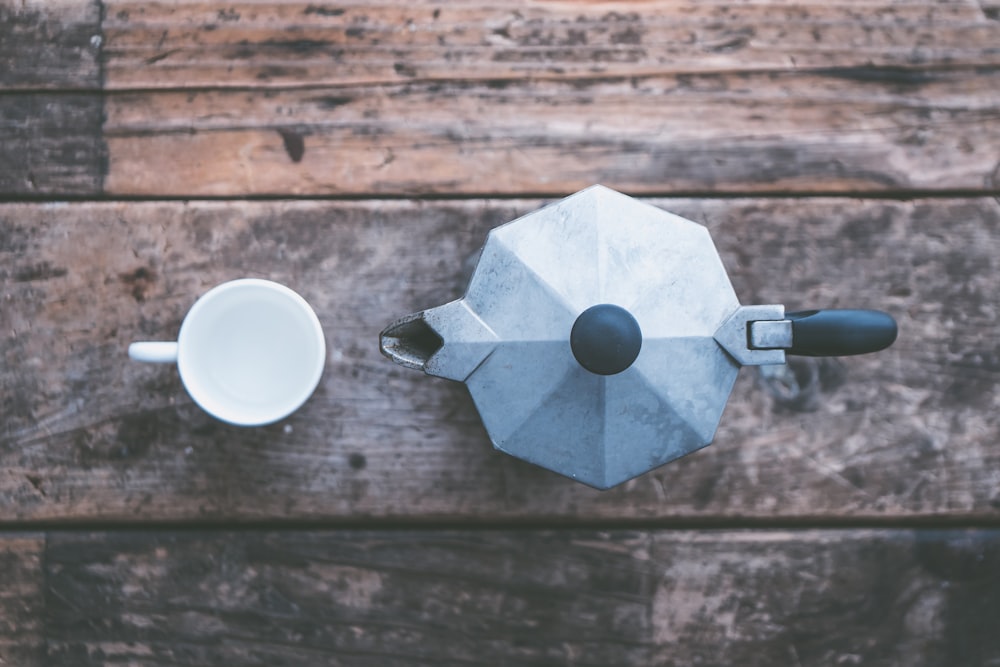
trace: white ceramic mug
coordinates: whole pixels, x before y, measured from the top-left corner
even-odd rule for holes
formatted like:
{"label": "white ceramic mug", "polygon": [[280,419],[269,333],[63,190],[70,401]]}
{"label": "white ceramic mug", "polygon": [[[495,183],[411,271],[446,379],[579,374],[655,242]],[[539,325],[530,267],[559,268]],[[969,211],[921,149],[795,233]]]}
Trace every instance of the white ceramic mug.
{"label": "white ceramic mug", "polygon": [[317,386],[325,366],[326,346],[320,322],[309,304],[293,290],[274,282],[258,279],[240,279],[218,285],[199,298],[183,319],[177,342],[138,342],[130,344],[128,352],[132,359],[146,362],[177,363],[181,380],[193,400],[204,410],[218,419],[237,425],[256,426],[275,422],[291,414],[307,400]]}

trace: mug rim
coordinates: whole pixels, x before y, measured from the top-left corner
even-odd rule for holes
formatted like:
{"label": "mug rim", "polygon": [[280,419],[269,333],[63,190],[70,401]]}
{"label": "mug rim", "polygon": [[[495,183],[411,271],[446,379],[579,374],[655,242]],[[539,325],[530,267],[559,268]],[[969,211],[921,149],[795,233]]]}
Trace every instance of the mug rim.
{"label": "mug rim", "polygon": [[[257,278],[240,278],[218,284],[200,296],[188,311],[182,322],[178,337],[177,367],[185,390],[200,408],[217,419],[238,426],[261,426],[274,423],[289,416],[301,407],[314,392],[319,383],[326,365],[326,342],[321,324],[314,310],[304,298],[286,285],[269,280]],[[190,364],[190,356],[185,354],[185,349],[192,349],[185,342],[191,329],[190,323],[197,319],[200,313],[211,307],[213,302],[226,293],[250,288],[276,293],[293,304],[305,315],[310,327],[310,332],[317,343],[316,356],[313,361],[308,381],[302,383],[297,392],[290,394],[288,401],[282,403],[280,410],[264,408],[251,417],[245,410],[233,409],[223,401],[217,401],[210,392],[202,392],[200,383],[193,380],[197,372]]]}

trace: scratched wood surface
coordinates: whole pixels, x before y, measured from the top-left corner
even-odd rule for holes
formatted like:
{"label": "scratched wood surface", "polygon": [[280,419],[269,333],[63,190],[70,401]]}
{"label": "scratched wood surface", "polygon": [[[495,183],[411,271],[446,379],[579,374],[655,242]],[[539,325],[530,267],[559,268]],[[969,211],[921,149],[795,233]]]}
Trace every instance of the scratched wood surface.
{"label": "scratched wood surface", "polygon": [[102,29],[99,3],[94,0],[3,0],[0,4],[0,91],[51,89],[74,90],[97,90],[101,85],[99,55],[102,44]]}
{"label": "scratched wood surface", "polygon": [[1000,535],[995,531],[611,532],[577,531],[422,531],[54,534],[46,558],[47,664],[80,667],[92,665],[473,665],[866,665],[883,666],[992,665],[1000,661]]}
{"label": "scratched wood surface", "polygon": [[[985,2],[699,5],[675,2],[490,4],[326,5],[311,3],[107,3],[101,11],[91,2],[64,0],[54,5],[6,2],[0,62],[9,63],[0,98],[0,193],[41,196],[59,193],[157,196],[293,194],[509,194],[566,192],[599,182],[637,193],[696,192],[896,192],[908,190],[996,191],[1000,157],[997,69],[1000,8]],[[107,91],[41,98],[37,87]],[[75,117],[84,102],[92,107],[85,119]]]}
{"label": "scratched wood surface", "polygon": [[99,56],[101,42],[100,11],[97,2],[74,0],[0,0],[0,196],[92,195],[100,192],[106,157],[101,139],[102,113]]}
{"label": "scratched wood surface", "polygon": [[[996,338],[1000,239],[1000,7],[996,0],[785,2],[584,1],[424,2],[0,0],[0,527],[0,665],[418,665],[497,664],[984,665],[1000,665],[1000,539],[993,527],[1000,525],[1000,348]],[[606,493],[596,492],[493,451],[463,387],[397,368],[377,354],[377,332],[394,317],[454,298],[464,286],[466,263],[489,228],[596,181],[639,195],[688,195],[649,201],[710,226],[743,303],[885,308],[901,321],[900,341],[879,356],[790,364],[797,389],[748,369],[742,373],[713,446]],[[173,369],[129,363],[123,353],[130,340],[172,338],[194,297],[219,281],[246,275],[273,278],[301,291],[321,314],[331,355],[320,388],[303,409],[279,425],[246,431],[216,423],[190,404]]]}
{"label": "scratched wood surface", "polygon": [[0,666],[34,667],[43,664],[44,588],[43,560],[44,538],[38,534],[22,534],[0,533]]}
{"label": "scratched wood surface", "polygon": [[105,165],[105,152],[100,137],[102,110],[100,95],[92,93],[47,93],[0,95],[0,193],[35,197],[96,194],[100,191]]}
{"label": "scratched wood surface", "polygon": [[679,72],[787,70],[809,68],[896,67],[916,70],[944,66],[994,66],[1000,63],[996,42],[999,31],[1000,5],[992,1],[906,2],[875,0],[733,3],[662,0],[611,2],[546,1],[536,2],[465,0],[447,2],[420,0],[403,3],[352,0],[345,2],[138,2],[134,0],[109,0],[104,3],[105,71],[109,88],[275,87],[306,84],[377,84],[416,80],[578,79],[582,77],[635,76]]}
{"label": "scratched wood surface", "polygon": [[[107,6],[106,78],[111,89],[141,88],[142,92],[109,96],[105,129],[109,157],[106,191],[121,195],[378,194],[569,192],[597,182],[639,193],[798,190],[824,192],[995,188],[1000,148],[997,65],[1000,30],[995,8],[970,2],[947,4],[812,3],[790,6],[671,2],[600,4],[570,2],[506,3],[314,4],[156,4],[120,2]],[[180,88],[175,94],[150,92],[155,87]]]}
{"label": "scratched wood surface", "polygon": [[107,97],[104,132],[109,158],[106,192],[125,195],[362,194],[509,194],[576,191],[597,182],[634,193],[693,192],[852,192],[994,188],[1000,153],[1000,69],[875,75],[873,80],[838,71],[820,74],[730,73],[658,76],[630,80],[458,82],[445,86],[435,81],[375,87],[312,88],[276,91],[196,91],[123,93]]}
{"label": "scratched wood surface", "polygon": [[[607,493],[595,491],[493,451],[464,386],[396,367],[378,353],[377,333],[399,316],[459,297],[466,281],[464,265],[492,227],[543,204],[539,200],[431,202],[239,202],[10,205],[0,208],[3,308],[0,312],[0,400],[5,418],[0,431],[0,494],[4,517],[30,519],[210,519],[414,517],[622,518],[653,517],[1000,517],[1000,404],[996,298],[1000,282],[1000,205],[991,198],[902,202],[814,199],[651,200],[658,205],[709,225],[743,303],[785,303],[789,307],[881,307],[898,317],[902,333],[894,347],[880,355],[797,365],[805,391],[791,398],[744,368],[714,445]],[[191,405],[173,368],[130,363],[123,352],[132,339],[172,339],[195,297],[216,283],[243,276],[267,277],[292,286],[314,305],[326,330],[330,358],[320,389],[303,409],[282,424],[250,430],[218,424]]]}

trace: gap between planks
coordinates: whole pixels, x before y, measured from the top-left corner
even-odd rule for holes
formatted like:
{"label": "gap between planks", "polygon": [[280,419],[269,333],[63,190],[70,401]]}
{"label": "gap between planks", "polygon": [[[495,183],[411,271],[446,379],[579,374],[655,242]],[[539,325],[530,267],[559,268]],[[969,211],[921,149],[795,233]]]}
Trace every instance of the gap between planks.
{"label": "gap between planks", "polygon": [[[448,202],[540,200],[565,198],[576,191],[527,191],[518,193],[492,192],[446,194],[442,193],[413,194],[397,193],[295,194],[200,195],[196,196],[174,195],[124,195],[118,194],[98,195],[48,194],[34,195],[22,194],[0,195],[0,204],[87,203],[133,203],[182,202],[196,204],[200,202],[372,202]],[[712,200],[753,199],[775,200],[784,199],[838,199],[906,202],[923,199],[961,199],[1000,198],[1000,174],[997,175],[997,187],[990,189],[961,189],[836,192],[798,190],[761,192],[744,190],[708,191],[667,190],[649,193],[636,193],[624,188],[618,191],[631,196],[644,199],[689,199]]]}
{"label": "gap between planks", "polygon": [[381,79],[320,82],[288,83],[265,85],[230,84],[221,81],[211,84],[164,86],[138,86],[109,88],[101,84],[96,86],[43,88],[21,87],[0,88],[0,96],[35,95],[88,95],[99,94],[107,96],[174,94],[239,93],[268,93],[323,91],[334,89],[393,89],[404,86],[442,85],[457,86],[499,86],[530,82],[534,84],[608,84],[628,82],[636,83],[664,78],[709,77],[748,77],[782,75],[813,76],[847,79],[859,82],[906,85],[922,83],[934,75],[965,73],[980,74],[996,70],[1000,65],[964,64],[934,64],[909,67],[895,66],[859,66],[797,68],[763,67],[759,68],[710,70],[696,69],[687,70],[666,68],[627,74],[533,75],[529,77],[516,74],[486,77],[456,77],[438,76],[409,78],[402,80],[385,80]]}
{"label": "gap between planks", "polygon": [[817,515],[813,517],[668,517],[661,519],[580,519],[572,518],[478,519],[460,518],[450,519],[415,517],[385,518],[373,517],[326,519],[276,519],[249,521],[235,519],[115,521],[111,520],[91,521],[37,520],[0,522],[0,533],[16,534],[109,532],[114,533],[180,532],[209,533],[367,531],[393,532],[416,531],[467,531],[480,532],[503,531],[546,531],[550,532],[593,531],[597,532],[619,530],[661,532],[707,531],[792,531],[892,530],[949,531],[991,530],[1000,528],[1000,516],[925,516],[841,517]]}

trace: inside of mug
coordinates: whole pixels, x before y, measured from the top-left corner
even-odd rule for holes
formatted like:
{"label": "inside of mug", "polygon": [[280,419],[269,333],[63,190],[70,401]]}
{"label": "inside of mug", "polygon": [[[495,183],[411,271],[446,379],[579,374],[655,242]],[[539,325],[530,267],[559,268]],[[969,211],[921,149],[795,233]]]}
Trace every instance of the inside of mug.
{"label": "inside of mug", "polygon": [[268,287],[248,281],[244,284],[226,285],[227,289],[208,293],[192,308],[182,327],[179,343],[179,368],[187,390],[198,404],[221,419],[238,424],[255,425],[275,421],[293,412],[311,395],[319,380],[325,360],[325,344],[318,320],[303,299],[287,288]]}

